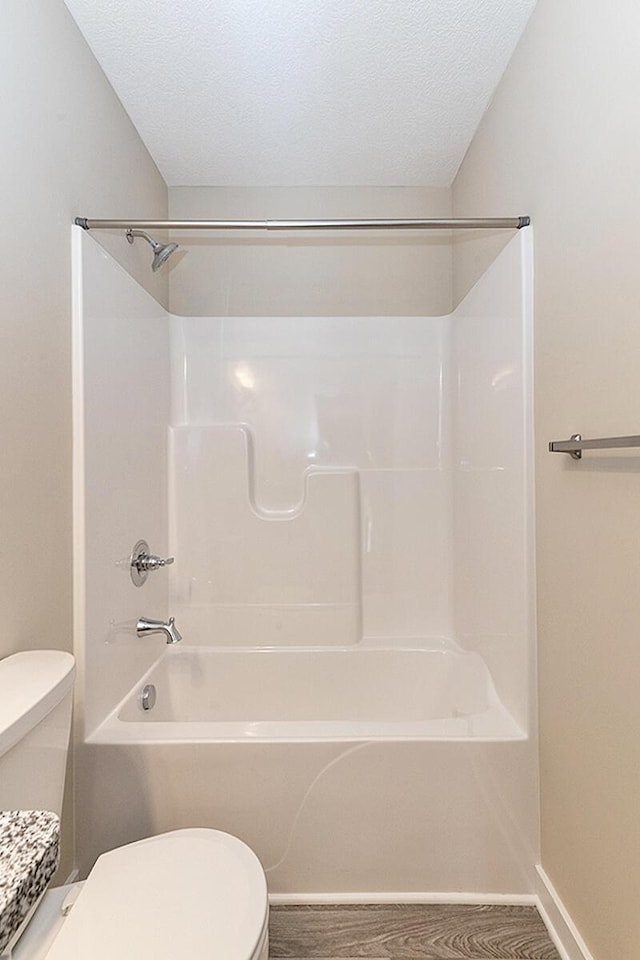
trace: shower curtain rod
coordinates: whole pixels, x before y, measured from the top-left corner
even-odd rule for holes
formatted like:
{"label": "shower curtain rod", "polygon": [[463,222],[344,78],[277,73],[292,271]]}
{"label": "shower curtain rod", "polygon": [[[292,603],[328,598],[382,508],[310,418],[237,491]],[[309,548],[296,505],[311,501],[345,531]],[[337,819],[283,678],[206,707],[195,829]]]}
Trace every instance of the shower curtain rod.
{"label": "shower curtain rod", "polygon": [[75,217],[75,224],[86,230],[99,229],[114,229],[229,230],[256,230],[279,231],[304,230],[372,230],[401,229],[520,229],[530,225],[530,216],[513,218],[445,219],[389,219],[309,220],[299,219],[285,220],[112,220]]}

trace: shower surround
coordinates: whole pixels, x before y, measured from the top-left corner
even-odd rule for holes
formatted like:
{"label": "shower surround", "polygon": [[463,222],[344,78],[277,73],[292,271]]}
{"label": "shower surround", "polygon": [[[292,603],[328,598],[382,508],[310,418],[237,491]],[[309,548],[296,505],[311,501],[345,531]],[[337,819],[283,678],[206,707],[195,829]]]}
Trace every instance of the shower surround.
{"label": "shower surround", "polygon": [[[78,722],[78,836],[82,871],[106,847],[185,825],[211,825],[237,834],[259,852],[273,894],[296,898],[521,897],[532,893],[537,844],[532,564],[530,231],[520,231],[453,314],[439,317],[181,317],[168,315],[82,230],[73,231],[75,268],[76,564],[76,644],[81,670]],[[128,578],[127,552],[140,536],[157,552],[175,552],[176,564],[137,590]],[[185,641],[170,651],[157,638],[135,639],[137,617],[175,615]],[[159,703],[146,715],[137,699],[144,681],[156,684]]]}
{"label": "shower surround", "polygon": [[174,363],[172,429],[172,542],[183,561],[175,567],[174,602],[193,642],[209,644],[214,636],[231,644],[354,644],[366,637],[414,638],[452,636],[451,473],[444,376],[445,322],[442,318],[266,318],[172,318],[172,355]]}

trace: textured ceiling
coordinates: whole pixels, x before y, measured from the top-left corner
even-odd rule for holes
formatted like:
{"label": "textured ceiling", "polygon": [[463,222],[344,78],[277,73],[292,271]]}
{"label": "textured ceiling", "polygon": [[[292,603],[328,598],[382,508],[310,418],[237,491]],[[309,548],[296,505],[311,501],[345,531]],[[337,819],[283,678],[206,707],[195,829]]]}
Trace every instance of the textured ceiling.
{"label": "textured ceiling", "polygon": [[449,186],[534,6],[536,0],[64,0],[169,185],[422,185]]}

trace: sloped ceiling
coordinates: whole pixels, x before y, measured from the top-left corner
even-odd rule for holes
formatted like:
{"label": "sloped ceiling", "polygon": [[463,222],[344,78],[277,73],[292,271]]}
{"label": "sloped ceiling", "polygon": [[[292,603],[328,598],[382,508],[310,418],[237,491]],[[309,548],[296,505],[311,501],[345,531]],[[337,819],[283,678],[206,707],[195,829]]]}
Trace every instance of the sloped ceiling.
{"label": "sloped ceiling", "polygon": [[536,0],[64,0],[169,185],[293,186],[298,185],[450,185],[533,8]]}

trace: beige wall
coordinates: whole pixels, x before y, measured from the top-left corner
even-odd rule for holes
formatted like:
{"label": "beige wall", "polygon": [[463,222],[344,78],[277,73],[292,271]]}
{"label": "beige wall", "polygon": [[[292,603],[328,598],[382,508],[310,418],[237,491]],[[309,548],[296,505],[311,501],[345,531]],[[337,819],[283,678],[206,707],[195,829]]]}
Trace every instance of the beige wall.
{"label": "beige wall", "polygon": [[[451,248],[449,235],[407,232],[394,234],[351,233],[225,234],[180,235],[184,255],[171,276],[171,311],[183,315],[264,316],[312,316],[441,315],[451,311]],[[449,217],[451,208],[450,189],[393,187],[303,188],[261,188],[175,187],[169,189],[170,216],[175,219],[241,219]]]}
{"label": "beige wall", "polygon": [[[146,213],[161,216],[166,210],[166,186],[61,0],[4,0],[0,9],[0,127],[2,131],[3,226],[0,239],[2,305],[0,364],[1,445],[3,468],[0,472],[0,606],[3,616],[0,657],[16,650],[44,646],[72,647],[71,512],[70,227],[74,215],[109,216]],[[140,277],[150,277],[147,248],[132,249],[119,237],[110,245],[113,253],[127,257],[129,269],[145,268]]]}
{"label": "beige wall", "polygon": [[[635,0],[605,6],[595,0],[541,0],[454,183],[454,215],[532,215],[535,241],[537,534],[539,669],[542,794],[542,864],[597,960],[636,960],[640,933],[637,891],[640,886],[640,695],[640,457],[587,455],[581,464],[546,452],[546,442],[581,431],[586,437],[640,433],[640,190],[640,122],[638,118],[640,7]],[[457,300],[461,297],[504,241],[466,238],[456,245],[454,276]]]}
{"label": "beige wall", "polygon": [[[0,474],[0,605],[4,625],[0,637],[0,657],[19,650],[44,646],[72,649],[71,477],[70,225],[74,216],[166,215],[166,186],[61,0],[4,0],[0,7],[0,125],[2,132],[2,231],[0,237],[0,270],[2,298],[0,325],[0,447],[3,456]],[[143,243],[131,249],[122,238],[104,238],[105,245],[143,282],[150,283],[149,252]],[[166,298],[166,276],[153,283],[155,295]]]}

